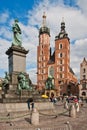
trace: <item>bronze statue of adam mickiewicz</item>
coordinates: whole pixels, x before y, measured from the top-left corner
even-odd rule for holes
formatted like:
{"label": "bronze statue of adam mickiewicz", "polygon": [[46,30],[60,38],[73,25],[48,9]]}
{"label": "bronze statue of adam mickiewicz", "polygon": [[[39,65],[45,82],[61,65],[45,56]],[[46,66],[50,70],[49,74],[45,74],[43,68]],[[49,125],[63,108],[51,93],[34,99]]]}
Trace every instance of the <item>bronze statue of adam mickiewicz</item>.
{"label": "bronze statue of adam mickiewicz", "polygon": [[15,20],[12,28],[13,34],[13,40],[12,45],[16,46],[20,46],[21,48],[22,44],[21,35],[21,30],[18,24],[18,20],[16,18]]}

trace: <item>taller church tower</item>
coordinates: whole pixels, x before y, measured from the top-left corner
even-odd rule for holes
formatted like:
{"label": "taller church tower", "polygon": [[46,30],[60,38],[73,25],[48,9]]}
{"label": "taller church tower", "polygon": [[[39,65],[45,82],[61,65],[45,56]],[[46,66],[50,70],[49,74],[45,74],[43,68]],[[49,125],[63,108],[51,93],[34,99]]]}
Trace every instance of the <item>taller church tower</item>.
{"label": "taller church tower", "polygon": [[48,27],[46,25],[46,16],[44,12],[43,17],[43,19],[42,26],[39,31],[39,44],[37,48],[37,84],[40,89],[44,88],[45,86],[45,80],[47,79],[48,75],[48,69],[47,64],[49,60],[50,56],[50,31]]}

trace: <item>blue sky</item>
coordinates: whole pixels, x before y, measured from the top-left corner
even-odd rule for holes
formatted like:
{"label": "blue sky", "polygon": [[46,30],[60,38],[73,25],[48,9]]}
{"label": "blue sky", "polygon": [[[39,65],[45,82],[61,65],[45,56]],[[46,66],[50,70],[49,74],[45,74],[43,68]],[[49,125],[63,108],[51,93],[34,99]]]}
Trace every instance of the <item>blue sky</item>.
{"label": "blue sky", "polygon": [[47,25],[50,29],[51,36],[50,43],[51,47],[55,48],[55,36],[58,35],[58,34],[60,30],[60,26],[62,18],[63,16],[66,26],[66,30],[69,36],[71,44],[70,43],[71,53],[70,55],[71,59],[71,64],[70,64],[72,68],[78,77],[79,80],[80,76],[79,77],[80,70],[80,64],[85,56],[87,59],[86,49],[87,51],[87,9],[86,4],[87,6],[87,0],[12,0],[0,0],[0,57],[0,77],[4,77],[4,72],[9,70],[8,69],[8,58],[6,54],[5,53],[7,49],[11,46],[12,42],[12,35],[13,37],[12,30],[12,25],[16,17],[19,21],[19,24],[22,31],[22,45],[27,49],[29,49],[29,52],[27,56],[26,63],[26,69],[27,73],[29,73],[31,79],[35,84],[36,82],[37,62],[37,55],[38,37],[38,31],[42,24],[42,17],[44,10],[46,13],[47,19]]}

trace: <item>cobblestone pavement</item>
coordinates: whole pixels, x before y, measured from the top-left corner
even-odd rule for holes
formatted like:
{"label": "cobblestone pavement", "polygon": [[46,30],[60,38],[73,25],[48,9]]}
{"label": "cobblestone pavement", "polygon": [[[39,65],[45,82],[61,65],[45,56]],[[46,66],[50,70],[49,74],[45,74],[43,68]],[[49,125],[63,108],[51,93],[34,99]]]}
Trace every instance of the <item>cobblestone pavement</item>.
{"label": "cobblestone pavement", "polygon": [[[83,107],[80,107],[80,111],[77,113],[76,118],[73,118],[69,117],[69,112],[64,109],[64,105],[58,102],[57,106],[56,104],[55,107],[55,111],[51,110],[53,111],[40,111],[40,124],[37,126],[35,126],[31,125],[30,120],[30,112],[24,113],[16,113],[16,117],[17,115],[19,118],[10,119],[12,118],[10,117],[9,116],[9,120],[1,120],[1,118],[0,119],[0,130],[87,130],[87,103],[84,103]],[[4,117],[5,115],[0,115],[0,117],[5,118]],[[15,114],[14,115],[15,117]],[[20,117],[19,116],[20,114]],[[23,115],[25,116],[22,116]],[[38,129],[39,128],[41,129]]]}

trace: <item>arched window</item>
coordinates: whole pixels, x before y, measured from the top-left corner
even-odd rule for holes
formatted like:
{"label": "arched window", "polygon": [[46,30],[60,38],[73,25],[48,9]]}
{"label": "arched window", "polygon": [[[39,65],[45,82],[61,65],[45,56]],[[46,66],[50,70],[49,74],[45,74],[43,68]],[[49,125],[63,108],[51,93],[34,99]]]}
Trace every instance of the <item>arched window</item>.
{"label": "arched window", "polygon": [[60,78],[62,78],[62,74],[60,74]]}
{"label": "arched window", "polygon": [[86,75],[83,75],[83,79],[86,79]]}
{"label": "arched window", "polygon": [[64,55],[61,53],[59,53],[58,56],[60,58]]}
{"label": "arched window", "polygon": [[82,92],[82,95],[85,96],[86,96],[86,92]]}
{"label": "arched window", "polygon": [[86,83],[83,83],[82,86],[83,89],[86,89]]}
{"label": "arched window", "polygon": [[62,60],[60,60],[60,64],[62,64]]}
{"label": "arched window", "polygon": [[60,67],[60,71],[62,71],[62,67]]}
{"label": "arched window", "polygon": [[60,42],[59,47],[59,49],[62,49],[62,44]]}
{"label": "arched window", "polygon": [[87,72],[86,71],[85,67],[83,70],[83,73]]}

